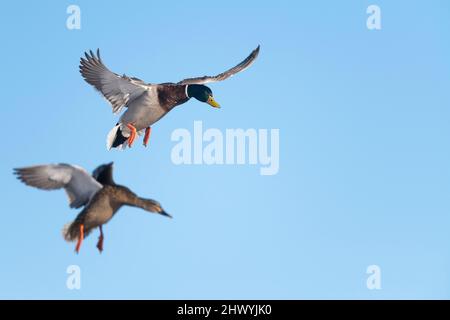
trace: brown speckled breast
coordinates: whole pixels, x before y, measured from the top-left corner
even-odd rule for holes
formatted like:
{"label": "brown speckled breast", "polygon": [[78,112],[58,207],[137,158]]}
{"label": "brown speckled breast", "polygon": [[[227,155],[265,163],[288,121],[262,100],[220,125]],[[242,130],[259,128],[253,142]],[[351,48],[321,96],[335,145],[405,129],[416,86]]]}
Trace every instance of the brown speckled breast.
{"label": "brown speckled breast", "polygon": [[188,101],[190,99],[186,96],[185,89],[186,85],[179,85],[171,83],[165,83],[167,84],[162,84],[158,86],[157,90],[159,103],[166,111],[170,111],[173,108]]}

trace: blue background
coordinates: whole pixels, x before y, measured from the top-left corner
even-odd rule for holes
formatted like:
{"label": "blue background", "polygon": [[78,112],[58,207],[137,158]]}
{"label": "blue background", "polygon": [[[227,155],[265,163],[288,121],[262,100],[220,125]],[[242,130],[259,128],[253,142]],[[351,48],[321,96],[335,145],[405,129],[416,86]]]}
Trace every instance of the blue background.
{"label": "blue background", "polygon": [[[105,1],[19,1],[2,3],[1,28],[2,148],[0,162],[1,195],[0,208],[0,298],[205,298],[268,298],[275,299],[324,298],[450,298],[450,210],[449,185],[450,25],[448,1],[261,1],[257,3],[196,1],[172,3],[157,1],[123,1],[121,5]],[[105,136],[117,120],[106,101],[81,78],[78,71],[79,58],[85,50],[101,48],[103,60],[111,70],[153,82],[177,81],[187,77],[219,73],[244,58],[259,43],[262,54],[251,68],[227,81],[210,85],[223,109],[216,110],[194,100],[178,108],[154,126],[149,149],[138,144],[125,152],[105,150]],[[101,255],[96,251],[97,231],[85,241],[79,256],[61,237],[61,228],[78,213],[69,209],[63,191],[46,192],[24,186],[12,174],[13,167],[56,162],[76,163],[91,171],[99,164],[115,160],[115,180],[132,188],[138,194],[159,200],[174,217],[173,221],[132,208],[123,208],[105,228],[105,251]],[[274,176],[260,176],[258,166],[174,166],[170,158],[172,131],[178,128],[192,129],[194,119],[203,121],[204,128],[280,128],[280,172]],[[366,9],[371,3],[381,6],[382,31],[371,31],[366,28]],[[73,3],[81,7],[81,30],[66,29],[66,7]],[[366,289],[366,267],[373,264],[380,265],[382,290]],[[66,268],[73,263],[81,267],[81,290],[66,289]]]}

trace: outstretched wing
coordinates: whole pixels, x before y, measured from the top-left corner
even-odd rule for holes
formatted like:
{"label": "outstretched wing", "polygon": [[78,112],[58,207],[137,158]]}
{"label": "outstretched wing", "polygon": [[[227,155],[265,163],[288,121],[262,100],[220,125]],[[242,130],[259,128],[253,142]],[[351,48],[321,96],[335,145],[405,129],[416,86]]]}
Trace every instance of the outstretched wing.
{"label": "outstretched wing", "polygon": [[181,81],[177,83],[180,85],[195,84],[204,84],[206,83],[222,81],[248,68],[252,64],[259,54],[260,46],[258,46],[249,56],[240,63],[234,67],[222,73],[215,76],[206,76],[194,78],[189,78]]}
{"label": "outstretched wing", "polygon": [[146,83],[137,78],[131,78],[124,75],[122,76],[110,71],[103,63],[100,57],[99,49],[97,51],[97,57],[91,50],[89,54],[85,52],[85,58],[80,58],[80,72],[86,82],[87,82],[93,86],[109,101],[112,106],[114,113],[118,113],[131,101],[142,94],[146,89]]}
{"label": "outstretched wing", "polygon": [[30,186],[46,190],[52,190],[64,188],[69,198],[70,208],[78,208],[87,204],[93,195],[103,186],[99,183],[81,167],[65,164],[50,164],[48,165],[40,165],[14,169],[14,172],[22,182]]}

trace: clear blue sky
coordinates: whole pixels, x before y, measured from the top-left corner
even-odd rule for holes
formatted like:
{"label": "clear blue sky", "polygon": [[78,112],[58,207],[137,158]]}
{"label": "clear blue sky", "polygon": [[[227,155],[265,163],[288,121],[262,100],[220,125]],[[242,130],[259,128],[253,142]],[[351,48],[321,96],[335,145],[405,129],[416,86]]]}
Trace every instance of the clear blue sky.
{"label": "clear blue sky", "polygon": [[[105,1],[3,2],[0,15],[2,47],[1,54],[2,122],[0,260],[0,298],[288,298],[450,298],[450,124],[450,4],[446,1],[358,1],[258,1],[258,5],[236,1],[196,1],[172,3],[161,1],[123,1],[121,5]],[[251,68],[228,81],[210,85],[223,108],[218,111],[194,100],[178,108],[154,126],[149,149],[137,146],[125,152],[105,150],[105,136],[117,120],[106,101],[82,80],[77,68],[80,55],[87,49],[101,48],[104,61],[112,70],[153,82],[175,81],[191,76],[219,73],[245,57],[257,44],[261,44],[261,55]],[[158,199],[175,218],[171,220],[126,207],[105,227],[105,252],[100,256],[95,247],[97,232],[87,238],[78,257],[60,235],[62,226],[76,216],[78,210],[70,210],[63,191],[47,192],[26,187],[12,176],[12,167],[54,162],[76,163],[88,169],[114,160],[116,181],[126,185],[142,196]],[[171,161],[171,133],[178,128],[192,129],[194,120],[202,120],[205,128],[280,128],[280,170],[276,176],[261,176],[256,166],[175,166]],[[382,31],[369,31],[366,27],[366,7],[372,3],[382,7]],[[366,289],[366,267],[373,264],[382,267],[382,290]],[[72,264],[81,266],[82,286],[80,291],[66,289],[66,267]],[[82,30],[66,30],[67,5],[74,3],[81,7]]]}

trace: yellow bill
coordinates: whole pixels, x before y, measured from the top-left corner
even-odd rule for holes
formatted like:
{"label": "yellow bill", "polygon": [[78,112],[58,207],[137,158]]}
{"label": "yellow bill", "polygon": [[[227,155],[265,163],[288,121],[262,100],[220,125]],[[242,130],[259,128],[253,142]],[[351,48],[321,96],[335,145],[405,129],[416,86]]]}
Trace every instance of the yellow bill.
{"label": "yellow bill", "polygon": [[212,96],[209,96],[207,102],[207,103],[213,107],[218,108],[220,108],[220,104],[215,101]]}

